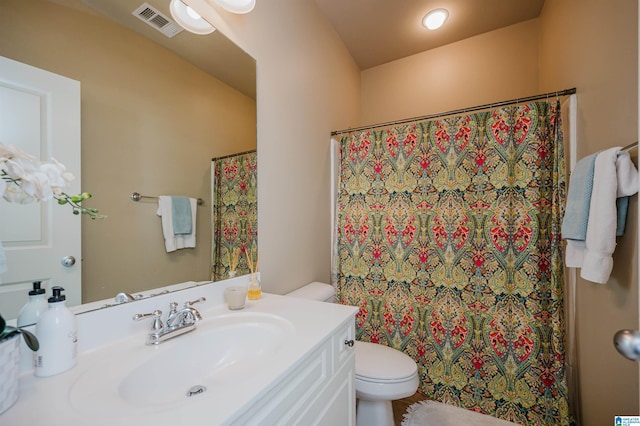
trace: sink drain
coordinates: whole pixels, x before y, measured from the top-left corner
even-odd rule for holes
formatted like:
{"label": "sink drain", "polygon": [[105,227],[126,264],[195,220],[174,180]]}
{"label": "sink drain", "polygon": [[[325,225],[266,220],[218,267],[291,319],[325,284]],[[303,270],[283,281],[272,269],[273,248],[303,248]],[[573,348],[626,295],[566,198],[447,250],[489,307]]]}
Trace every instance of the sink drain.
{"label": "sink drain", "polygon": [[204,393],[208,389],[204,386],[200,385],[197,385],[192,387],[187,391],[186,396],[189,397],[195,396]]}

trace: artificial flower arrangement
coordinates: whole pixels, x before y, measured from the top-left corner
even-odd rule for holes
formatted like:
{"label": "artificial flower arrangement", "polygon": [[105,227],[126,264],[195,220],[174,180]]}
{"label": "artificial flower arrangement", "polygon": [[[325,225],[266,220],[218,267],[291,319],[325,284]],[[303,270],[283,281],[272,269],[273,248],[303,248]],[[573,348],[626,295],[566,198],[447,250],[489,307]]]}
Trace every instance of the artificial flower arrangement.
{"label": "artificial flower arrangement", "polygon": [[6,145],[0,142],[0,193],[6,201],[13,203],[25,204],[35,201],[44,201],[56,199],[58,204],[71,206],[73,214],[82,214],[87,215],[93,219],[101,219],[105,217],[97,209],[84,207],[80,204],[91,197],[90,193],[84,193],[76,195],[68,195],[64,191],[75,177],[63,165],[52,157],[50,162],[43,162],[31,155],[11,145]]}
{"label": "artificial flower arrangement", "polygon": [[[0,141],[0,195],[9,202],[13,203],[26,204],[36,201],[47,201],[55,198],[59,204],[71,206],[73,214],[77,215],[82,214],[87,215],[93,219],[99,219],[106,218],[97,209],[84,207],[80,204],[92,196],[88,193],[69,195],[64,192],[74,178],[73,174],[67,171],[64,165],[53,158],[48,162],[44,162],[12,145],[6,145]],[[16,334],[20,333],[31,350],[37,351],[39,344],[35,336],[25,329],[8,326],[0,314],[0,341]],[[0,244],[0,273],[3,272],[3,256],[2,247]]]}

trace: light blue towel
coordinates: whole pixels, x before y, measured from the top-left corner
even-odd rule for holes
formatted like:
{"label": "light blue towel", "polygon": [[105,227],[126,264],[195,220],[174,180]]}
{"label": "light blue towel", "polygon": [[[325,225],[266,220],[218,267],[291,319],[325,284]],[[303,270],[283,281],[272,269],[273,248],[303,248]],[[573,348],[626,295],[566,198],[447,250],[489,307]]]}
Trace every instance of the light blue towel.
{"label": "light blue towel", "polygon": [[593,181],[595,160],[598,153],[594,153],[581,159],[576,165],[571,175],[565,211],[561,231],[563,239],[583,241],[586,239],[587,226],[588,222]]}
{"label": "light blue towel", "polygon": [[190,200],[188,197],[180,196],[171,196],[172,212],[172,217],[173,231],[175,235],[192,234],[192,213]]}
{"label": "light blue towel", "polygon": [[628,208],[629,198],[628,196],[624,196],[616,199],[617,213],[617,221],[616,236],[623,236],[625,231],[626,225],[626,221]]}

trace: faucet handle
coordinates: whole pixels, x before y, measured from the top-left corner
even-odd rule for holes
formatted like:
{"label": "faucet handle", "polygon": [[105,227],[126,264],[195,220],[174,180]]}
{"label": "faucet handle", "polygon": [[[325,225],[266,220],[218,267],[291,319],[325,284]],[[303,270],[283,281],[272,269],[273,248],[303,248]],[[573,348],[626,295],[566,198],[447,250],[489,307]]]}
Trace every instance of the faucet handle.
{"label": "faucet handle", "polygon": [[193,304],[201,303],[206,301],[206,299],[205,297],[201,297],[197,299],[192,301],[188,301],[184,303],[184,307],[189,307],[195,305]]}
{"label": "faucet handle", "polygon": [[153,318],[152,331],[156,332],[163,330],[163,324],[161,320],[162,311],[158,310],[154,310],[152,313],[140,314],[136,314],[132,317],[134,321],[138,321],[149,318]]}

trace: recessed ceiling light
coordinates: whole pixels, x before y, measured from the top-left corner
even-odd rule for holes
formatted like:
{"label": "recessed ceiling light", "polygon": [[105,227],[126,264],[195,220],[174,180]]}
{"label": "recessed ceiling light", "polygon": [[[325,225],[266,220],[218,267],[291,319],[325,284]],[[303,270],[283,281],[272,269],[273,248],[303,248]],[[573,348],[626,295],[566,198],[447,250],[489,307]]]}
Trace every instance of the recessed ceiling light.
{"label": "recessed ceiling light", "polygon": [[425,27],[430,30],[434,30],[440,28],[444,23],[448,17],[448,11],[445,9],[436,9],[431,11],[423,18],[422,22]]}
{"label": "recessed ceiling light", "polygon": [[216,30],[212,25],[203,18],[194,10],[179,0],[171,0],[170,5],[170,11],[172,16],[177,23],[187,30],[193,33],[203,35],[211,33]]}
{"label": "recessed ceiling light", "polygon": [[215,0],[215,2],[228,11],[233,13],[240,14],[245,14],[250,12],[255,6],[257,0]]}

